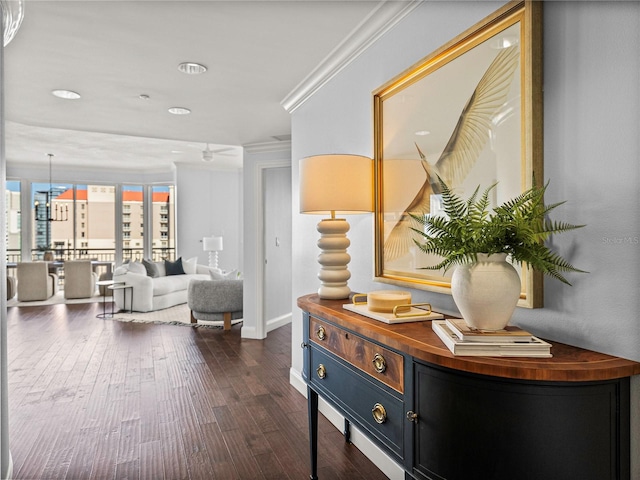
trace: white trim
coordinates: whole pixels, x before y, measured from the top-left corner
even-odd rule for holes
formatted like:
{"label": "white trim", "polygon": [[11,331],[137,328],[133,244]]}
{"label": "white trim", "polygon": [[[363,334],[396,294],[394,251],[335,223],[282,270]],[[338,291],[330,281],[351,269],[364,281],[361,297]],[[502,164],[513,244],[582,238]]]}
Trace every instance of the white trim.
{"label": "white trim", "polygon": [[241,328],[241,338],[255,339],[259,339],[263,338],[257,336],[256,328],[254,327],[248,327],[244,325],[244,322]]}
{"label": "white trim", "polygon": [[335,48],[328,54],[312,72],[308,75],[281,101],[281,105],[288,113],[292,113],[317,91],[364,52],[376,41],[419,5],[421,0],[399,1],[386,0],[382,2]]}
{"label": "white trim", "polygon": [[[256,213],[253,230],[259,238],[255,245],[256,270],[255,275],[255,292],[247,292],[245,286],[244,298],[253,298],[253,313],[256,317],[255,327],[242,327],[241,338],[261,339],[265,338],[268,331],[264,314],[264,247],[264,213],[262,208],[264,191],[263,180],[264,170],[271,168],[290,167],[291,163],[290,157],[272,160],[258,161],[252,165],[254,172],[252,189],[255,193],[252,207]],[[265,151],[289,151],[290,142],[272,142],[284,146],[286,143],[287,147],[276,150],[253,150],[257,153]],[[272,143],[266,144],[255,144],[256,149],[260,145],[271,145]],[[245,318],[251,312],[245,311]]]}
{"label": "white trim", "polygon": [[[351,423],[350,430],[351,434],[350,437],[351,443],[355,446],[378,468],[391,480],[405,480],[405,472],[402,466],[397,463],[375,444],[355,426]],[[319,410],[327,420],[331,423],[341,432],[343,432],[344,426],[344,417],[334,408],[319,396]],[[300,373],[292,368],[290,370],[290,384],[306,398],[307,394],[307,386]]]}
{"label": "white trim", "polygon": [[288,313],[280,316],[276,318],[268,320],[266,323],[266,329],[267,333],[292,322],[292,314]]}

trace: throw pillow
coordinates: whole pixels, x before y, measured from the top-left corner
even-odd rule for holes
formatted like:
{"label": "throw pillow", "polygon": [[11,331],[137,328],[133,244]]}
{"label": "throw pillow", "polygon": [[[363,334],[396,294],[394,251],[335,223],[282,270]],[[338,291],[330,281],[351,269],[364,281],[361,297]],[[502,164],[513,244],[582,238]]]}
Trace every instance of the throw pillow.
{"label": "throw pillow", "polygon": [[211,270],[209,272],[212,280],[222,280],[226,278],[223,274],[218,273]]}
{"label": "throw pillow", "polygon": [[115,275],[122,275],[127,273],[129,269],[128,266],[128,264],[124,264],[115,268],[114,272],[112,273]]}
{"label": "throw pillow", "polygon": [[235,270],[225,273],[218,273],[212,270],[209,270],[210,276],[212,280],[223,280],[228,279],[232,280],[235,279],[239,279],[238,276],[237,270]]}
{"label": "throw pillow", "polygon": [[178,275],[185,274],[182,263],[182,258],[180,257],[174,262],[168,261],[170,260],[165,260],[165,268],[167,276],[174,275]]}
{"label": "throw pillow", "polygon": [[182,260],[182,264],[185,274],[195,274],[197,270],[197,257],[194,257],[187,260]]}
{"label": "throw pillow", "polygon": [[146,270],[147,275],[152,278],[154,278],[159,277],[159,273],[157,268],[155,264],[151,260],[143,259],[142,263]]}
{"label": "throw pillow", "polygon": [[128,271],[132,273],[146,275],[146,269],[142,263],[137,261],[135,261],[129,263],[129,267]]}
{"label": "throw pillow", "polygon": [[158,276],[161,277],[167,276],[166,275],[166,271],[165,267],[164,260],[160,261],[154,262],[154,266],[155,265],[158,272]]}

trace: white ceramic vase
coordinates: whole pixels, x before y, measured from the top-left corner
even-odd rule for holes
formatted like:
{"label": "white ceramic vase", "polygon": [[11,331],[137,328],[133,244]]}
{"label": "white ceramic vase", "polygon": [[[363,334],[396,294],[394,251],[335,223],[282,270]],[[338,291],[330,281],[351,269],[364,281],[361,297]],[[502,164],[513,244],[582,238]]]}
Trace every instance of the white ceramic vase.
{"label": "white ceramic vase", "polygon": [[518,302],[521,289],[520,278],[514,267],[506,261],[506,254],[477,254],[477,262],[456,267],[451,279],[451,289],[453,298],[465,322],[472,328],[488,331],[502,330],[508,323]]}

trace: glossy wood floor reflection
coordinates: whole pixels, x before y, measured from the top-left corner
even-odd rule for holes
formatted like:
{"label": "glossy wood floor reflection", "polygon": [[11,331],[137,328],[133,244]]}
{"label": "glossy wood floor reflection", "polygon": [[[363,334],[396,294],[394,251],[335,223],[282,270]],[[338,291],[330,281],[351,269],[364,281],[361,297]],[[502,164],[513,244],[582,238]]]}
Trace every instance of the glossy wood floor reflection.
{"label": "glossy wood floor reflection", "polygon": [[[241,340],[239,325],[230,331],[163,325],[126,323],[95,318],[103,310],[100,304],[8,308],[8,352],[10,439],[15,479],[225,479],[307,479],[309,474],[306,400],[289,383],[291,348],[291,326],[272,331],[264,341]],[[340,433],[320,415],[319,474],[322,480],[386,479],[354,446],[345,444]]]}

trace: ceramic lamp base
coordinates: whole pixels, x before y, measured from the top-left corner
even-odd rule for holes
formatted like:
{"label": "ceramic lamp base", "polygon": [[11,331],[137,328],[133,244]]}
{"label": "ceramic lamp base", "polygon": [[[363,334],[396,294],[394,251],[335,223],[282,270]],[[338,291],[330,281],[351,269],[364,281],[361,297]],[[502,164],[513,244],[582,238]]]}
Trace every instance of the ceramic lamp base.
{"label": "ceramic lamp base", "polygon": [[214,270],[220,273],[221,273],[221,271],[218,267],[218,252],[216,251],[210,251],[209,254],[209,267]]}
{"label": "ceramic lamp base", "polygon": [[344,219],[324,219],[318,223],[317,229],[321,236],[317,244],[321,251],[318,260],[321,266],[318,276],[323,285],[317,290],[320,297],[326,299],[341,299],[348,298],[351,292],[347,282],[351,275],[347,268],[351,256],[345,251],[349,247],[350,242],[346,235],[350,228],[348,222]]}

